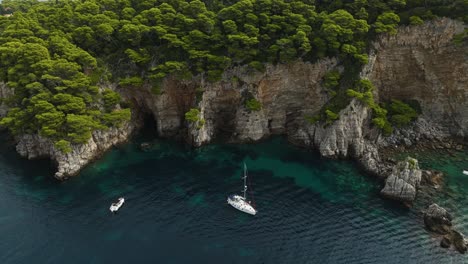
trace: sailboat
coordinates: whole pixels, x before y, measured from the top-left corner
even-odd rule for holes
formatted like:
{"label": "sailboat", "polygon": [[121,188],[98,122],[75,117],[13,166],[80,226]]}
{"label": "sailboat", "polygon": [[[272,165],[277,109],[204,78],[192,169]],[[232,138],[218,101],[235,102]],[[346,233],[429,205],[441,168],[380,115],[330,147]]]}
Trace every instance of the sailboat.
{"label": "sailboat", "polygon": [[229,195],[227,199],[227,202],[232,206],[237,209],[241,211],[252,215],[256,215],[257,211],[256,210],[247,199],[246,195],[247,191],[247,186],[246,182],[247,178],[247,167],[245,163],[244,164],[244,174],[243,178],[244,182],[243,196],[235,194]]}
{"label": "sailboat", "polygon": [[466,175],[468,175],[468,171],[467,170],[463,170],[463,174]]}

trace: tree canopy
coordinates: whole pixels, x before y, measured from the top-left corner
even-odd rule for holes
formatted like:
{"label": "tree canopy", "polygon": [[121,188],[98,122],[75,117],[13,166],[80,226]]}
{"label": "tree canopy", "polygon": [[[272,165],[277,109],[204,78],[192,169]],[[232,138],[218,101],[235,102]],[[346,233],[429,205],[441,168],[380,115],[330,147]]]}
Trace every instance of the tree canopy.
{"label": "tree canopy", "polygon": [[[394,34],[399,23],[418,24],[437,15],[450,16],[467,21],[467,0],[446,1],[436,0],[241,0],[54,0],[45,1],[30,0],[4,0],[0,6],[0,19],[0,79],[16,92],[8,115],[0,121],[0,125],[6,126],[14,133],[39,133],[54,140],[58,149],[69,150],[69,143],[84,143],[90,138],[92,131],[117,125],[130,118],[130,111],[119,107],[121,98],[111,90],[102,88],[108,80],[126,87],[138,87],[149,85],[157,88],[161,81],[169,74],[187,79],[196,74],[204,74],[209,81],[218,80],[225,69],[240,65],[247,65],[253,70],[263,70],[263,63],[285,63],[298,59],[312,61],[328,56],[334,56],[359,66],[367,63],[366,49],[369,42],[377,33]],[[338,87],[338,76],[330,76],[327,85]]]}

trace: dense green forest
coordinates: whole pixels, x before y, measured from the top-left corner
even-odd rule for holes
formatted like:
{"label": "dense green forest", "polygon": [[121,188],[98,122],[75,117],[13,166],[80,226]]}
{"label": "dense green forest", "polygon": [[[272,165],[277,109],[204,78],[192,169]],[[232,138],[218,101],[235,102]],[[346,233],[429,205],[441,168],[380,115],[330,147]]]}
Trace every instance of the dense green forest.
{"label": "dense green forest", "polygon": [[[5,101],[12,107],[7,116],[0,121],[0,125],[8,127],[12,133],[39,133],[54,140],[60,149],[68,152],[71,143],[83,143],[89,139],[93,130],[115,126],[130,118],[130,109],[121,106],[119,94],[110,89],[104,88],[106,83],[113,82],[125,87],[137,88],[145,85],[157,92],[162,80],[169,75],[185,78],[200,74],[210,81],[219,80],[224,70],[233,66],[244,65],[253,71],[262,71],[265,63],[285,63],[295,60],[313,61],[328,56],[337,57],[353,73],[367,62],[368,43],[378,34],[395,34],[398,24],[419,24],[438,16],[447,16],[468,21],[468,0],[270,0],[206,0],[61,0],[45,1],[23,0],[4,0],[0,7],[0,62],[0,79],[15,91],[15,96]],[[323,80],[332,93],[350,96],[348,91],[335,91],[341,82],[353,78],[332,73]],[[332,107],[323,112],[333,120],[336,116]]]}

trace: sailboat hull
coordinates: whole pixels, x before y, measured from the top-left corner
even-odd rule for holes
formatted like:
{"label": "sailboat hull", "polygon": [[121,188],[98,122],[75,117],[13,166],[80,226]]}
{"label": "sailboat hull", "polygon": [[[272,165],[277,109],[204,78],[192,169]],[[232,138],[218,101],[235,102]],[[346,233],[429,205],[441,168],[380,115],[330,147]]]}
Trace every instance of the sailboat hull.
{"label": "sailboat hull", "polygon": [[251,215],[256,215],[257,212],[249,202],[245,201],[245,200],[242,196],[236,195],[230,195],[227,200],[228,204],[229,204],[238,210]]}

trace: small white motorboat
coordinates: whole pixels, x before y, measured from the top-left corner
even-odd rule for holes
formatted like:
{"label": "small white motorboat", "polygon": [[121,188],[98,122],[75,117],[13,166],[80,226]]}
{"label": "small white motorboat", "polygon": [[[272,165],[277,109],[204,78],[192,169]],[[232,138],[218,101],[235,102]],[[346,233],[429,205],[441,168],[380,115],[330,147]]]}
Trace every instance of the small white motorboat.
{"label": "small white motorboat", "polygon": [[252,215],[256,215],[257,211],[247,199],[246,195],[247,189],[246,178],[247,180],[247,168],[244,162],[244,175],[243,179],[244,181],[244,185],[243,196],[235,194],[228,196],[227,202],[232,206],[237,209],[245,213],[251,214]]}
{"label": "small white motorboat", "polygon": [[122,206],[125,201],[126,200],[122,197],[121,197],[119,198],[118,198],[116,202],[112,203],[109,209],[110,209],[111,213],[112,211],[113,213],[118,211],[121,206]]}
{"label": "small white motorboat", "polygon": [[463,174],[466,175],[468,175],[468,171],[467,170],[463,170]]}

